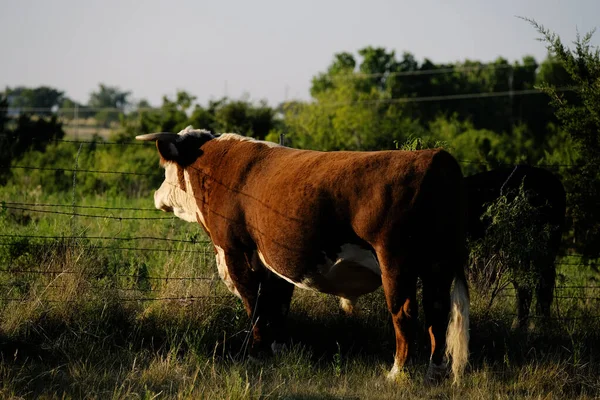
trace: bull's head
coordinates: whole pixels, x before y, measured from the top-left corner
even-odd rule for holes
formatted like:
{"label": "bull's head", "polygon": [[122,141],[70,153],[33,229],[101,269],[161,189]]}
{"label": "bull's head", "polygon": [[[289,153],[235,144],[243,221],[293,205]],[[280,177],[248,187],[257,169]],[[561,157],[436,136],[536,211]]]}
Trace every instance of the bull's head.
{"label": "bull's head", "polygon": [[161,210],[174,213],[178,217],[187,221],[204,223],[202,215],[197,203],[198,195],[193,193],[198,181],[192,182],[190,172],[194,172],[191,166],[202,153],[201,146],[215,137],[206,130],[195,130],[190,126],[178,133],[155,133],[136,136],[136,140],[149,141],[155,141],[161,158],[161,164],[165,169],[165,180],[154,195],[155,207]]}

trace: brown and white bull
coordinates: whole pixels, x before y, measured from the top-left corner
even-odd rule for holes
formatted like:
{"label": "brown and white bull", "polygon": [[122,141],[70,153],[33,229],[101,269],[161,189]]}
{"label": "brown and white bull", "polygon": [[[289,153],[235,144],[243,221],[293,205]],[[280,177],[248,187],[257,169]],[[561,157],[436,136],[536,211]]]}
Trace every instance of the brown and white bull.
{"label": "brown and white bull", "polygon": [[453,157],[443,150],[356,152],[324,152],[293,149],[232,134],[215,135],[189,127],[179,133],[161,133],[136,136],[138,140],[156,141],[166,179],[154,196],[156,207],[203,226],[214,245],[219,273],[231,292],[241,298],[254,327],[251,356],[277,350],[285,340],[284,327],[294,286],[340,296],[343,304],[350,305],[360,296],[373,291],[382,285],[395,330],[396,346],[394,365],[388,376],[394,379],[402,370],[412,345],[417,307],[416,294],[418,277],[422,280],[425,317],[431,341],[431,354],[427,380],[438,380],[448,372],[445,356],[451,357],[455,382],[461,376],[468,359],[469,297],[464,272],[466,257],[465,230],[465,204],[462,172]]}

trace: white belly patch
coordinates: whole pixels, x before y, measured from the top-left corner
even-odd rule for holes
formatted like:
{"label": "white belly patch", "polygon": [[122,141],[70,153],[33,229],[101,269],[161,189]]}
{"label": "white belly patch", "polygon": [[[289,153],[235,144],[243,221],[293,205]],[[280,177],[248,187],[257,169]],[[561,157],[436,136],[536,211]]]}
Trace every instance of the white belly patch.
{"label": "white belly patch", "polygon": [[379,264],[372,252],[353,244],[343,244],[334,261],[325,256],[325,263],[315,266],[310,278],[306,278],[299,282],[294,281],[287,277],[282,275],[266,262],[264,255],[258,250],[259,258],[266,268],[282,278],[300,288],[333,294],[348,298],[354,298],[372,292],[381,285],[381,272]]}
{"label": "white belly patch", "polygon": [[338,264],[344,261],[353,262],[362,266],[363,267],[368,269],[376,275],[381,276],[381,272],[379,264],[376,258],[372,252],[359,246],[352,244],[345,244],[341,246],[341,250],[339,254],[337,254],[337,259],[335,263],[333,263],[333,267]]}
{"label": "white belly patch", "polygon": [[301,282],[296,282],[285,276],[281,274],[277,271],[271,266],[267,263],[265,258],[263,254],[259,251],[257,251],[259,258],[264,266],[272,272],[281,278],[303,289],[312,289],[309,284],[307,284],[308,280],[307,279]]}

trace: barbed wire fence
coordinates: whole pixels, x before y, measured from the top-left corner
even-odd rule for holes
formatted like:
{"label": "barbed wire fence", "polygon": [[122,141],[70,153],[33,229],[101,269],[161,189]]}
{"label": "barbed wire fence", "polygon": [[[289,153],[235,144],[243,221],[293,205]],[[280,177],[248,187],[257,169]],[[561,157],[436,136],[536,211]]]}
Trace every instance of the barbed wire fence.
{"label": "barbed wire fence", "polygon": [[[106,287],[100,284],[94,286],[94,278],[107,277],[128,279],[135,282],[144,281],[145,287],[126,285],[109,287],[120,292],[131,292],[136,295],[119,296],[118,301],[131,302],[174,301],[187,303],[234,296],[227,294],[219,294],[214,290],[207,294],[167,295],[164,289],[165,283],[174,282],[209,285],[213,290],[220,280],[214,267],[212,272],[200,276],[188,275],[167,275],[153,274],[148,271],[141,273],[129,273],[117,271],[99,273],[92,271],[46,268],[42,265],[35,268],[16,265],[12,255],[0,265],[0,301],[11,302],[30,302],[33,297],[14,295],[21,282],[18,277],[51,277],[47,288],[61,289],[67,288],[55,280],[61,276],[76,276],[90,279],[91,286],[100,289]],[[56,228],[55,235],[0,233],[0,247],[13,249],[14,254],[36,248],[47,249],[60,246],[85,252],[104,251],[136,252],[136,254],[157,253],[187,255],[200,258],[203,266],[209,265],[214,256],[210,240],[193,235],[186,239],[153,235],[88,235],[84,232],[77,235],[72,225],[65,224]],[[115,221],[119,223],[150,221],[156,224],[173,223],[176,217],[165,214],[153,207],[107,206],[76,204],[74,193],[77,188],[78,174],[106,174],[138,177],[143,180],[152,174],[126,171],[117,169],[111,170],[79,168],[76,160],[72,168],[43,167],[27,165],[0,166],[0,168],[20,169],[26,171],[52,171],[73,174],[73,201],[69,203],[20,201],[15,198],[0,198],[0,212],[23,218],[34,216],[51,216],[96,221]],[[558,284],[555,289],[555,303],[558,311],[562,300],[587,302],[600,302],[600,281],[597,285]],[[146,144],[133,142],[121,143],[99,140],[50,139],[51,141],[69,143],[80,147],[86,144],[129,146],[141,146]],[[577,266],[582,264],[576,255],[557,262],[556,266]],[[540,165],[549,168],[577,168],[579,165],[553,165]],[[514,297],[513,287],[505,287],[502,296]],[[57,302],[72,300],[47,298],[40,301]],[[458,160],[462,163],[488,164],[480,161]],[[558,312],[562,319],[570,317]],[[129,242],[133,245],[121,245]],[[281,137],[282,144],[286,138]]]}

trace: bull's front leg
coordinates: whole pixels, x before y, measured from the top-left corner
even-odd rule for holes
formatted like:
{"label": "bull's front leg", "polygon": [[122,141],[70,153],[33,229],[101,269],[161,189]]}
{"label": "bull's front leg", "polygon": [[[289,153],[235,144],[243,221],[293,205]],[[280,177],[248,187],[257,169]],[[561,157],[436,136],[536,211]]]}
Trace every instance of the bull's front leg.
{"label": "bull's front leg", "polygon": [[251,321],[252,341],[249,350],[249,356],[256,358],[267,356],[280,349],[287,338],[285,326],[285,319],[289,310],[293,289],[293,285],[271,273],[262,265],[254,253],[234,251],[223,251],[221,261],[217,253],[218,262],[222,264],[218,268],[226,268],[230,287],[235,289],[234,293],[242,299],[245,309]]}

